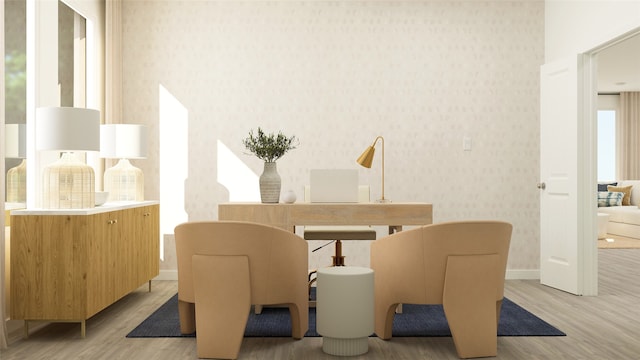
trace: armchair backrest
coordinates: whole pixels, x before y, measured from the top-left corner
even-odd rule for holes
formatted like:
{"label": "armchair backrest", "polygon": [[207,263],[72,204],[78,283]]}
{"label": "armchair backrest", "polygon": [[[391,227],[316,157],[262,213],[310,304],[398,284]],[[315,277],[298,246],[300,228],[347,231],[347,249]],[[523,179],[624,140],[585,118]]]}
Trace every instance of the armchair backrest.
{"label": "armchair backrest", "polygon": [[453,256],[498,254],[499,264],[499,285],[496,295],[496,301],[502,300],[504,291],[504,282],[512,227],[510,223],[495,221],[469,221],[465,222],[453,222],[428,225],[400,232],[377,240],[371,244],[371,266],[376,272],[376,283],[383,284],[388,289],[380,291],[393,292],[400,302],[423,304],[441,304],[442,300],[448,257]]}
{"label": "armchair backrest", "polygon": [[246,255],[249,259],[251,303],[262,305],[288,303],[299,294],[306,294],[308,264],[308,246],[306,241],[293,233],[275,227],[255,223],[228,221],[203,221],[183,223],[175,227],[175,236],[178,272],[178,296],[180,300],[191,303],[195,303],[191,260],[193,255]]}

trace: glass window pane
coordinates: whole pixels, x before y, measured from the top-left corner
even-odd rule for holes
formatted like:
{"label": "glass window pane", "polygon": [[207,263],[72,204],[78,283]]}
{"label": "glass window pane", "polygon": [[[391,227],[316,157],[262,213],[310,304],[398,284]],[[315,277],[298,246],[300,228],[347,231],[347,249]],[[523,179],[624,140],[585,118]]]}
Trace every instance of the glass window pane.
{"label": "glass window pane", "polygon": [[597,112],[598,121],[597,130],[597,157],[598,181],[603,182],[615,180],[616,166],[616,153],[615,148],[616,138],[615,124],[616,112],[612,110],[601,110]]}

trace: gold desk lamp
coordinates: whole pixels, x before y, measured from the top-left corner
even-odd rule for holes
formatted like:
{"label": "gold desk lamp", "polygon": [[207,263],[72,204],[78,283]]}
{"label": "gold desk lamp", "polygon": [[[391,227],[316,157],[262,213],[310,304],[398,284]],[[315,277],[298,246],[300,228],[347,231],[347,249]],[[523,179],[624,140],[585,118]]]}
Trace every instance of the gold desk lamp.
{"label": "gold desk lamp", "polygon": [[388,203],[392,201],[388,199],[385,199],[384,192],[384,138],[381,136],[377,136],[374,141],[357,159],[357,163],[366,168],[371,168],[374,155],[375,151],[375,146],[378,140],[381,140],[382,146],[382,195],[380,199],[376,200],[376,202],[381,203]]}

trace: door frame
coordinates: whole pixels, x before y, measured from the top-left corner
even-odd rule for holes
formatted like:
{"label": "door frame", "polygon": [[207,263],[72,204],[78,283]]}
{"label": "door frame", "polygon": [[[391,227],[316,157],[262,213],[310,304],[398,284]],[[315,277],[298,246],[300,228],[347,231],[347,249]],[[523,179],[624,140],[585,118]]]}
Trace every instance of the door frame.
{"label": "door frame", "polygon": [[598,260],[597,237],[597,76],[598,72],[597,61],[597,52],[589,51],[582,58],[582,92],[581,96],[585,124],[581,128],[583,133],[578,135],[582,142],[583,153],[579,155],[582,159],[584,166],[578,168],[578,175],[581,179],[578,184],[584,187],[577,192],[583,196],[578,200],[578,204],[582,204],[579,209],[578,219],[584,219],[585,223],[579,231],[585,244],[579,246],[578,261],[578,278],[580,283],[578,287],[582,289],[581,295],[590,296],[598,296]]}
{"label": "door frame", "polygon": [[581,225],[583,237],[582,241],[587,243],[580,247],[582,251],[578,254],[579,278],[579,286],[582,290],[581,294],[587,296],[598,296],[598,254],[597,241],[592,240],[596,238],[597,230],[597,205],[596,201],[597,187],[597,84],[598,68],[597,57],[598,53],[633,36],[640,36],[640,23],[633,28],[621,34],[613,36],[584,52],[582,66],[578,75],[582,80],[583,85],[582,92],[582,103],[577,105],[583,107],[584,121],[586,122],[582,128],[583,133],[578,135],[582,142],[583,153],[579,156],[585,165],[578,170],[583,181],[578,181],[579,186],[577,190],[580,195],[579,203],[584,205],[578,210],[583,213],[578,215],[578,219],[584,219],[585,223]]}

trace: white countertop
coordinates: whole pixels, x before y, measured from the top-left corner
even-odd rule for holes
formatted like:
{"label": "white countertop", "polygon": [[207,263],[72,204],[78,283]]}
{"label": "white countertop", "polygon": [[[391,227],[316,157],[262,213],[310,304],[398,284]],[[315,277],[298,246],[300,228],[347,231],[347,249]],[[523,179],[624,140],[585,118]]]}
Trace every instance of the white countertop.
{"label": "white countertop", "polygon": [[25,209],[26,207],[26,203],[15,203],[5,202],[5,207],[4,205],[5,210],[10,210]]}
{"label": "white countertop", "polygon": [[134,201],[130,201],[126,202],[108,202],[100,206],[97,206],[93,208],[75,209],[37,209],[39,208],[16,210],[12,210],[10,215],[89,215],[126,209],[144,206],[155,205],[159,203],[158,201],[142,201],[138,202]]}

